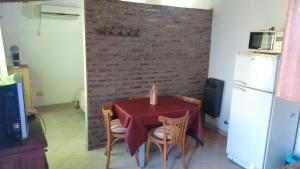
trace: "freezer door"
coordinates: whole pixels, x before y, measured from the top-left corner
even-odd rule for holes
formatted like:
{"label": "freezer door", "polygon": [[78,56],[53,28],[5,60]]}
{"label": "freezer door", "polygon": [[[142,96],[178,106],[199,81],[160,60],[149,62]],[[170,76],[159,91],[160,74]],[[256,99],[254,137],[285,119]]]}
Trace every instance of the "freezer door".
{"label": "freezer door", "polygon": [[251,53],[253,54],[239,54],[236,58],[234,77],[234,84],[236,84],[246,86],[251,88],[258,89],[264,91],[273,92],[274,90],[277,71],[277,68],[278,56],[274,55],[261,54],[257,54]]}
{"label": "freezer door", "polygon": [[271,122],[269,129],[269,135],[267,147],[267,151],[265,161],[265,169],[276,169],[282,168],[289,153],[293,152],[294,145],[296,137],[299,114],[300,105],[296,103],[290,102],[280,98],[275,97],[274,106],[272,115]]}
{"label": "freezer door", "polygon": [[227,150],[228,157],[232,160],[236,162],[245,168],[248,168],[250,164],[254,164],[257,169],[262,169],[264,161],[269,121],[270,117],[273,94],[259,91],[238,86],[234,86],[232,96],[230,118],[228,135]]}

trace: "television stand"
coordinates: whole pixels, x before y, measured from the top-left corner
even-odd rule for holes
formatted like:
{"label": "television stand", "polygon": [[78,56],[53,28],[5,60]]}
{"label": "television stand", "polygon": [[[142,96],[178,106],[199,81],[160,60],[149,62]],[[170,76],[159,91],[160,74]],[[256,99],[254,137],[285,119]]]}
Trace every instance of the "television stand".
{"label": "television stand", "polygon": [[0,145],[0,169],[48,169],[48,165],[45,153],[47,146],[47,141],[40,122],[39,118],[31,118],[28,120],[29,128],[29,136],[27,139],[20,141],[8,143],[4,145]]}

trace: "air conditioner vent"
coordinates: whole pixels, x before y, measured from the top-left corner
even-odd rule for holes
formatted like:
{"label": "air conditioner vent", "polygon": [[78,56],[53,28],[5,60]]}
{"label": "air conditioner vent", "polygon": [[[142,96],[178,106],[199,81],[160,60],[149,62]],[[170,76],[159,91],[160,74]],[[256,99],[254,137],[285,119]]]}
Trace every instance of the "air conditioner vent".
{"label": "air conditioner vent", "polygon": [[68,16],[72,16],[76,17],[80,16],[80,8],[78,7],[65,6],[51,5],[46,5],[42,4],[41,7],[41,14],[44,15],[55,15]]}

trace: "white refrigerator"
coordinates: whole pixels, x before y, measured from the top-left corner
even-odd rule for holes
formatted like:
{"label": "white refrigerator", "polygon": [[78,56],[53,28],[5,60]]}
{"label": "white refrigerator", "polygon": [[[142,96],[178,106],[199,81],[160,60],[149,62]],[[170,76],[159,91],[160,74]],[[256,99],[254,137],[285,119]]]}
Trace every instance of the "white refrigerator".
{"label": "white refrigerator", "polygon": [[236,58],[232,94],[227,145],[227,157],[244,168],[247,168],[251,165],[258,169],[280,169],[283,165],[287,154],[293,150],[298,120],[298,106],[275,97],[274,93],[276,82],[278,69],[279,55],[261,54],[244,52],[238,54]]}

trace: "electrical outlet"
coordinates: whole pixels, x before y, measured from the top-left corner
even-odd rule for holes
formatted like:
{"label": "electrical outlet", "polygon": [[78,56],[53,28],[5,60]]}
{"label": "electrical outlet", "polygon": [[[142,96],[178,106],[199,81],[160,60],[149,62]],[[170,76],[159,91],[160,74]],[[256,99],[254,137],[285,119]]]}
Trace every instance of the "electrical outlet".
{"label": "electrical outlet", "polygon": [[38,96],[43,96],[44,95],[42,91],[39,91],[35,94]]}

